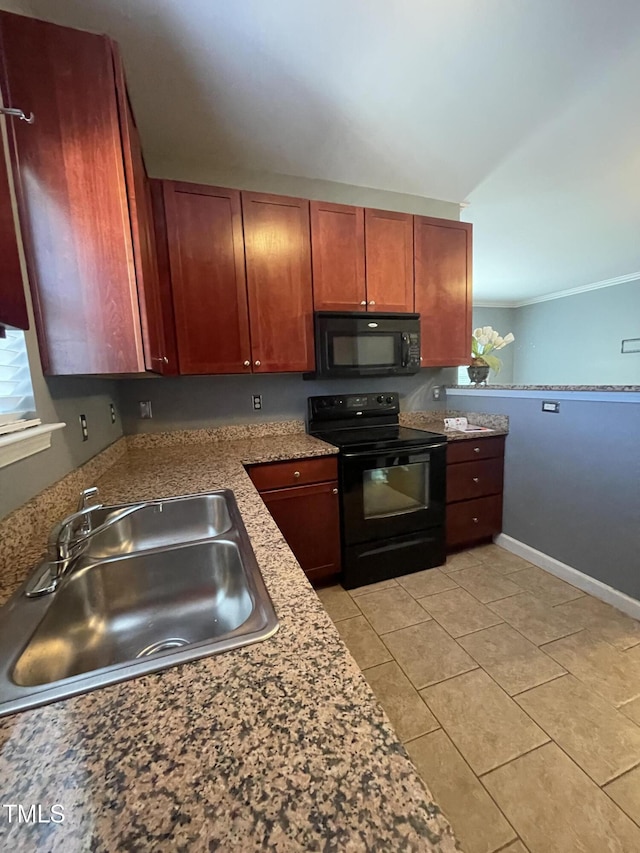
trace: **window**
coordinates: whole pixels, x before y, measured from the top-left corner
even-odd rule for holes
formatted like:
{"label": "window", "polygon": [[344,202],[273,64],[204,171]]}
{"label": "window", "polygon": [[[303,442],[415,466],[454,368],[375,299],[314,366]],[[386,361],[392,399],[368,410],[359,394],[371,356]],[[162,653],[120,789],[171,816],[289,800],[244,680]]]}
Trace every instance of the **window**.
{"label": "window", "polygon": [[5,338],[0,337],[0,423],[8,421],[8,416],[12,415],[14,420],[35,415],[35,405],[24,333],[20,331],[7,329]]}
{"label": "window", "polygon": [[458,367],[457,372],[457,385],[470,385],[472,384],[468,376],[467,367]]}

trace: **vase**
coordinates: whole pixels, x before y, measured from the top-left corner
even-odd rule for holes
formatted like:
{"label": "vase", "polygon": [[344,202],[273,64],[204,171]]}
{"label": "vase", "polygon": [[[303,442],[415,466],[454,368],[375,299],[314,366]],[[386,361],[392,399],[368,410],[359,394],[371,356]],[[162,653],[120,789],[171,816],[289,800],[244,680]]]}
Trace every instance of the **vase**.
{"label": "vase", "polygon": [[476,384],[486,383],[490,369],[488,365],[476,364],[472,364],[467,369],[470,382]]}

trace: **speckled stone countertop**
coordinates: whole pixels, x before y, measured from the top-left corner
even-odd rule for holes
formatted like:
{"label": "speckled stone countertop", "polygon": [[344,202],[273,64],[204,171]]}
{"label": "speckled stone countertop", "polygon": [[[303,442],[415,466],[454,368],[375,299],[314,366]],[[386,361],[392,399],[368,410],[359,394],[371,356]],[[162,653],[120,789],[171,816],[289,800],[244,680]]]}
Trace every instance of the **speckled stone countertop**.
{"label": "speckled stone countertop", "polygon": [[[447,410],[441,413],[430,411],[400,413],[400,423],[405,426],[442,434],[446,436],[448,441],[468,440],[499,435],[507,435],[509,431],[509,419],[506,415],[452,411]],[[446,430],[444,424],[444,418],[451,417],[466,417],[469,423],[488,428],[488,432],[465,432]]]}
{"label": "speckled stone countertop", "polygon": [[522,385],[512,384],[508,385],[490,384],[488,385],[453,385],[448,387],[455,389],[476,391],[481,392],[484,390],[498,390],[565,391],[588,392],[640,392],[640,385],[534,385],[534,384]]}
{"label": "speckled stone countertop", "polygon": [[139,678],[0,720],[0,769],[3,803],[42,804],[46,814],[53,803],[65,807],[63,824],[10,824],[0,815],[0,837],[4,849],[80,851],[151,850],[281,851],[451,851],[459,849],[449,826],[415,772],[395,734],[248,477],[242,464],[332,454],[336,449],[302,434],[238,441],[128,449],[98,481],[103,501],[116,502],[232,488],[280,621],[280,631],[267,641]]}

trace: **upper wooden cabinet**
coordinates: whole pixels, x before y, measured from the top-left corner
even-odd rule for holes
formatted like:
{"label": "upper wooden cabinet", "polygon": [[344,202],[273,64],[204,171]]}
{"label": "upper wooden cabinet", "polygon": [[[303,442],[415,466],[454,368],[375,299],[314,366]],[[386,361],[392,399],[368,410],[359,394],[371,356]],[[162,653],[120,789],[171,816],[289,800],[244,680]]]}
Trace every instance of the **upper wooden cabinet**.
{"label": "upper wooden cabinet", "polygon": [[309,201],[301,199],[242,191],[242,204],[253,365],[254,372],[302,372],[314,369],[313,313],[309,211]]}
{"label": "upper wooden cabinet", "polygon": [[29,325],[27,307],[19,255],[16,229],[5,157],[4,147],[0,139],[0,329],[5,326],[27,329]]}
{"label": "upper wooden cabinet", "polygon": [[422,366],[454,366],[468,364],[470,356],[472,313],[472,226],[468,223],[416,216],[414,220],[415,236],[415,310],[421,314],[421,344]]}
{"label": "upper wooden cabinet", "polygon": [[122,72],[108,38],[8,13],[0,13],[3,67],[2,81],[4,101],[36,115],[33,126],[14,119],[9,122],[13,136],[19,208],[43,366],[48,374],[127,373],[163,369],[162,353],[157,330],[158,311],[154,299],[154,252],[147,220],[150,202],[142,188],[144,167],[127,101]]}
{"label": "upper wooden cabinet", "polygon": [[310,201],[314,310],[339,311],[365,311],[367,306],[365,271],[364,208],[315,201]]}
{"label": "upper wooden cabinet", "polygon": [[371,209],[365,209],[365,243],[367,304],[368,310],[392,312],[412,312],[414,308],[413,214],[409,214]]}
{"label": "upper wooden cabinet", "polygon": [[164,181],[164,195],[179,365],[180,374],[206,374],[251,372],[251,353],[245,270],[240,191],[199,185]]}

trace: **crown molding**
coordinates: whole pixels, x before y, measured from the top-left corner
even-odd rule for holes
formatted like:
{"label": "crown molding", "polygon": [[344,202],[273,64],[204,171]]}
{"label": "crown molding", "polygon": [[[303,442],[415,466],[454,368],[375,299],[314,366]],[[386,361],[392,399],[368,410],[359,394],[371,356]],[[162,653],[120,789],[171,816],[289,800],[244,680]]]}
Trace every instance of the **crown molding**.
{"label": "crown molding", "polygon": [[572,296],[591,291],[626,283],[631,281],[640,280],[640,271],[568,289],[557,291],[523,300],[503,301],[479,300],[474,302],[474,307],[513,308],[517,308],[539,303]]}

